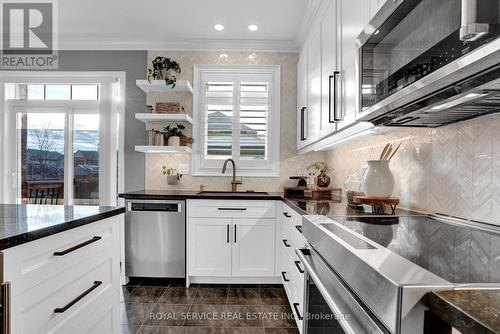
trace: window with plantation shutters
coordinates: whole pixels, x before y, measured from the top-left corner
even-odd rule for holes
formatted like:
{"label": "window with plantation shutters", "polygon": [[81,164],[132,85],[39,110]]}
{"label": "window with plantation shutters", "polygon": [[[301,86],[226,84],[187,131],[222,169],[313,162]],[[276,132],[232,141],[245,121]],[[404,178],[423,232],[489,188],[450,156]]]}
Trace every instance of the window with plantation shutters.
{"label": "window with plantation shutters", "polygon": [[197,65],[195,69],[195,97],[193,115],[195,119],[193,133],[195,140],[193,156],[193,175],[221,175],[221,168],[224,160],[230,158],[236,161],[239,176],[277,176],[279,172],[279,131],[280,97],[280,66],[238,66],[216,65]]}

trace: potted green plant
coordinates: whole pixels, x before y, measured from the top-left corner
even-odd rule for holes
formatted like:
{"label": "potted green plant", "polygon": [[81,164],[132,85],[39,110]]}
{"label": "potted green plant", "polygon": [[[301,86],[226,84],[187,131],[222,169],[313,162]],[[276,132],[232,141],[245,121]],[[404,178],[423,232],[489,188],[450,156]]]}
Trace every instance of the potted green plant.
{"label": "potted green plant", "polygon": [[320,187],[328,187],[330,183],[331,180],[328,174],[334,170],[324,161],[317,161],[307,167],[307,170],[311,172],[315,173],[319,172],[319,175],[316,176],[315,181],[317,186]]}
{"label": "potted green plant", "polygon": [[155,80],[164,80],[167,86],[172,86],[173,89],[176,85],[177,75],[181,73],[181,69],[178,63],[170,58],[158,56],[152,62],[152,68],[148,68],[148,74],[147,78],[150,83],[151,78]]}
{"label": "potted green plant", "polygon": [[164,132],[167,137],[168,146],[180,146],[180,138],[184,136],[183,132],[181,131],[185,130],[185,126],[181,124],[176,124],[175,126],[169,125],[165,127],[164,128]]}
{"label": "potted green plant", "polygon": [[182,176],[176,169],[172,168],[167,168],[166,166],[162,166],[162,174],[167,176],[167,184],[170,185],[177,185],[181,180]]}

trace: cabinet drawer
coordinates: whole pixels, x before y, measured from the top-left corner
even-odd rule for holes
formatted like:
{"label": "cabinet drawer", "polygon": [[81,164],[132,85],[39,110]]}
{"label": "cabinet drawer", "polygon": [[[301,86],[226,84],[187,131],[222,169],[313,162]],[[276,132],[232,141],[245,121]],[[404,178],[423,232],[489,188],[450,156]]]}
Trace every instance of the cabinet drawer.
{"label": "cabinet drawer", "polygon": [[[12,298],[12,332],[21,334],[44,333],[81,333],[92,332],[93,326],[102,327],[117,326],[119,322],[116,314],[113,322],[106,318],[117,311],[109,311],[119,307],[119,253],[111,257],[104,253],[88,259],[72,270],[63,273],[32,288],[17,296]],[[83,327],[76,327],[85,319]]]}
{"label": "cabinet drawer", "polygon": [[276,213],[275,208],[275,201],[269,201],[251,200],[247,201],[243,200],[188,200],[188,217],[224,217],[247,218],[275,218]]}
{"label": "cabinet drawer", "polygon": [[111,254],[113,247],[119,250],[120,238],[119,227],[124,215],[120,215],[60,233],[22,245],[8,249],[4,251],[5,266],[5,280],[13,282],[11,294],[14,297],[43,282],[55,279],[61,274],[78,267],[87,260],[95,257],[99,254]]}

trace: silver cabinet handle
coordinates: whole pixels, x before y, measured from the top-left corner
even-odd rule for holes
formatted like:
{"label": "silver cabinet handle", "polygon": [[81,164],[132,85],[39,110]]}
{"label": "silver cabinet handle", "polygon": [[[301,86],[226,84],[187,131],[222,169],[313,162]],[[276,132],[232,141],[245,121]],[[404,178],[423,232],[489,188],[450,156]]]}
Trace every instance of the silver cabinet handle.
{"label": "silver cabinet handle", "polygon": [[340,73],[339,71],[335,71],[331,77],[333,80],[333,99],[331,96],[330,99],[329,108],[333,108],[333,122],[330,123],[332,123],[339,122],[343,120],[343,116],[340,111],[339,113],[338,103],[339,105],[338,96],[339,98],[338,90],[340,86],[338,83],[338,81],[340,77]]}

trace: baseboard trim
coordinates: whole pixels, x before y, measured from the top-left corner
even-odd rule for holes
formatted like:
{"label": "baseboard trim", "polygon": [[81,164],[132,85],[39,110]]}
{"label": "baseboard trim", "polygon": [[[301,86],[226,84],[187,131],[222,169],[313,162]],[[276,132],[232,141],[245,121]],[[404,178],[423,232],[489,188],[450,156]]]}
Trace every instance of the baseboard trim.
{"label": "baseboard trim", "polygon": [[187,280],[187,285],[193,284],[281,284],[281,277],[215,277],[193,276],[189,276]]}

